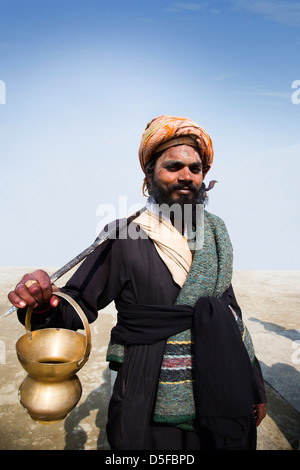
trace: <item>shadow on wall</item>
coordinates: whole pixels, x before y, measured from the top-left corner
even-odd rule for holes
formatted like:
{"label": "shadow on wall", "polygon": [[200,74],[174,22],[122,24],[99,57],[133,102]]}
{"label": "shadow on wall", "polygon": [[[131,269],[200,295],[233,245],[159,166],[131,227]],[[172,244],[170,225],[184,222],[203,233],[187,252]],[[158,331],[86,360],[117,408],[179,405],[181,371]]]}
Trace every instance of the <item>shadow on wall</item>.
{"label": "shadow on wall", "polygon": [[72,412],[66,419],[64,424],[65,430],[65,450],[84,450],[88,439],[88,434],[81,422],[90,415],[92,411],[97,410],[96,416],[94,424],[99,432],[97,440],[97,450],[110,450],[106,435],[107,412],[110,395],[110,370],[108,368],[104,370],[103,375],[104,382],[87,396],[86,400],[76,408]]}

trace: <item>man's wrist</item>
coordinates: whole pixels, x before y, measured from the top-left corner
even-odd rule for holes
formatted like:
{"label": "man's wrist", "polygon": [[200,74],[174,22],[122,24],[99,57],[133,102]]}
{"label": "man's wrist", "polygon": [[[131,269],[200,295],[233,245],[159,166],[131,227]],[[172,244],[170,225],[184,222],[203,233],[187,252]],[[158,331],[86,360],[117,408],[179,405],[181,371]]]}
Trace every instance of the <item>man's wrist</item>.
{"label": "man's wrist", "polygon": [[48,313],[51,309],[52,311],[52,306],[48,303],[36,308],[37,309],[33,309],[32,313],[37,314],[43,314]]}

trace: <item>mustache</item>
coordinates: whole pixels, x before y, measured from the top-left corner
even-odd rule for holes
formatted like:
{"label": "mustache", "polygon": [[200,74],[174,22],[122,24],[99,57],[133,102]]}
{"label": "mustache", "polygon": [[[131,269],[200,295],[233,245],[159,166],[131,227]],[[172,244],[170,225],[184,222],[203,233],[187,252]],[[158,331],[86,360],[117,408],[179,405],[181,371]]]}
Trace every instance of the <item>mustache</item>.
{"label": "mustache", "polygon": [[199,190],[199,188],[191,182],[189,183],[180,183],[172,185],[169,189],[169,192],[172,192],[176,190],[180,190],[187,189],[194,193],[198,192]]}

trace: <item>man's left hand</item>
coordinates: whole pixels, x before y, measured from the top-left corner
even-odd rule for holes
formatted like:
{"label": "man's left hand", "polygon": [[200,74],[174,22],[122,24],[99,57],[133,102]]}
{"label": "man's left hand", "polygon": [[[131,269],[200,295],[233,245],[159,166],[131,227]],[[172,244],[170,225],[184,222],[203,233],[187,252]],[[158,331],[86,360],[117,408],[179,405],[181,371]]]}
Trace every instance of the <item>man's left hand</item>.
{"label": "man's left hand", "polygon": [[261,422],[265,417],[267,412],[267,404],[265,403],[261,403],[263,404],[255,404],[254,407],[254,414],[256,421],[256,427],[258,427]]}

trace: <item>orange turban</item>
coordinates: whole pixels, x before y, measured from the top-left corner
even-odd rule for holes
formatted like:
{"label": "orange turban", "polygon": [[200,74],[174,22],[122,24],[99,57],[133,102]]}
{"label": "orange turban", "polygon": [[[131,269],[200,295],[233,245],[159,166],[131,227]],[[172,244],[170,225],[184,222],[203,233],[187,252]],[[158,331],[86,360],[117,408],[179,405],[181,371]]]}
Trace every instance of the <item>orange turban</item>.
{"label": "orange turban", "polygon": [[154,119],[147,125],[142,137],[139,149],[139,158],[142,169],[145,173],[145,167],[151,158],[153,154],[161,151],[173,146],[184,144],[193,146],[198,149],[202,161],[203,169],[203,176],[207,173],[212,165],[214,153],[211,139],[207,132],[200,126],[188,118],[168,116],[163,115]]}

